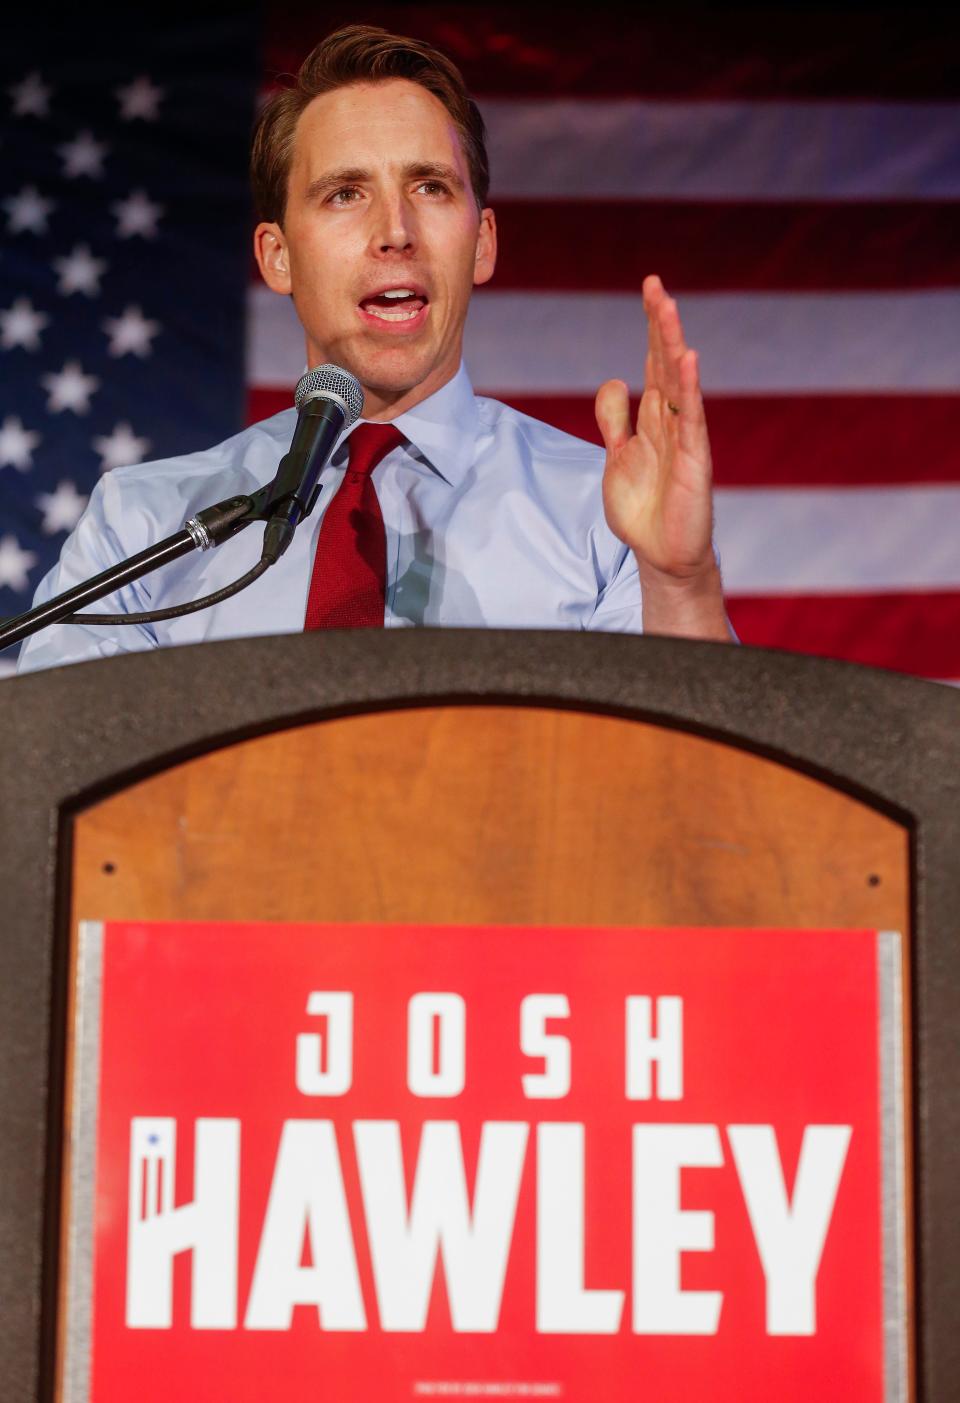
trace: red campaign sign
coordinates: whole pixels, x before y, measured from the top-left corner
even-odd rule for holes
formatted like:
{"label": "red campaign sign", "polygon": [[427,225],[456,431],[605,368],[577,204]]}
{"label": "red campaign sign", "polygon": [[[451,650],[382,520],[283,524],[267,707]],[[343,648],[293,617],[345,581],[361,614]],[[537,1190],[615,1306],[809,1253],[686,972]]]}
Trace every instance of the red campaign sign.
{"label": "red campaign sign", "polygon": [[210,1400],[520,1397],[621,1400],[884,1399],[878,943],[876,932],[430,926],[110,923],[103,928],[90,1392],[92,1403]]}

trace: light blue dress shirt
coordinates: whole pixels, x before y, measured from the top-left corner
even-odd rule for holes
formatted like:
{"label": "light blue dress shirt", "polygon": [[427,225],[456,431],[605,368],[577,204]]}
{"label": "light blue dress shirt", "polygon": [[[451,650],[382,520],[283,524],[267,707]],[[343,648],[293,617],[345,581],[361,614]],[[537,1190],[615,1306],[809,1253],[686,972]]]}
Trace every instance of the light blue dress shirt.
{"label": "light blue dress shirt", "polygon": [[[635,558],[605,524],[601,498],[602,450],[474,392],[463,365],[454,379],[394,422],[409,442],[388,454],[373,474],[387,533],[386,627],[423,626],[563,628],[641,632],[641,597]],[[203,452],[114,470],[101,478],[75,531],[65,543],[58,565],[43,579],[34,598],[38,604],[180,529],[198,510],[235,494],[252,492],[270,481],[290,443],[297,417],[292,407]],[[247,589],[214,608],[161,623],[110,627],[58,624],[34,636],[22,646],[19,670],[36,669],[138,649],[242,636],[302,631],[318,531],[347,463],[346,435],[321,478],[323,489],[313,515],[300,526],[281,561]],[[163,608],[218,590],[249,570],[260,557],[262,526],[254,525],[220,547],[175,561],[90,607],[90,612],[134,612]]]}

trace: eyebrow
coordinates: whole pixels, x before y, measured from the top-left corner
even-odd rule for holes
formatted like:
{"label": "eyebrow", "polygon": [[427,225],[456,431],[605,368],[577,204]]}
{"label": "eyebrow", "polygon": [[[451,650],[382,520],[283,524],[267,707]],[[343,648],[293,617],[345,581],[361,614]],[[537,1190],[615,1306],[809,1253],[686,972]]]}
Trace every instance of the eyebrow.
{"label": "eyebrow", "polygon": [[[305,191],[305,198],[309,203],[321,199],[328,193],[345,186],[362,184],[372,179],[370,170],[358,167],[344,167],[326,173],[310,183]],[[413,162],[404,167],[400,173],[404,180],[417,179],[424,180],[428,179],[443,180],[459,190],[464,190],[464,181],[455,168],[449,164],[432,162]]]}

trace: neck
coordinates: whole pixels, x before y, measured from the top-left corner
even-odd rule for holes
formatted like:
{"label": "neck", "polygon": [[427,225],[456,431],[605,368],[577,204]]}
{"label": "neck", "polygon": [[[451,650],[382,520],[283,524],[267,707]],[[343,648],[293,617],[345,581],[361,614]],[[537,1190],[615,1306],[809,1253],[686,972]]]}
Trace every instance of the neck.
{"label": "neck", "polygon": [[[364,395],[364,420],[372,422],[389,422],[424,401],[452,380],[458,372],[460,361],[459,353],[452,364],[436,367],[420,382],[412,386],[396,389],[366,382],[359,376]],[[308,344],[308,365],[318,365],[328,359]],[[346,369],[350,369],[346,362],[340,361]]]}
{"label": "neck", "polygon": [[395,390],[375,385],[364,384],[364,419],[373,422],[389,422],[424,401],[453,379],[459,366],[459,360],[454,366],[434,371],[421,382],[411,387]]}

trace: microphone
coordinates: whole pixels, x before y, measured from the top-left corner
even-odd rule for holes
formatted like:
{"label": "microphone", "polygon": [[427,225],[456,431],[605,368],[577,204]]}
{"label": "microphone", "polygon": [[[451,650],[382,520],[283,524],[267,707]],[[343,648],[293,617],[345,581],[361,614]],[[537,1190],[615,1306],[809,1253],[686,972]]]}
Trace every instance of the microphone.
{"label": "microphone", "polygon": [[306,372],[296,386],[295,402],[300,413],[290,449],[280,462],[276,476],[268,491],[265,510],[269,515],[263,541],[262,559],[273,565],[288,547],[298,523],[312,512],[320,491],[319,478],[341,436],[362,414],[365,399],[359,382],[352,374],[333,364],[323,364]]}

